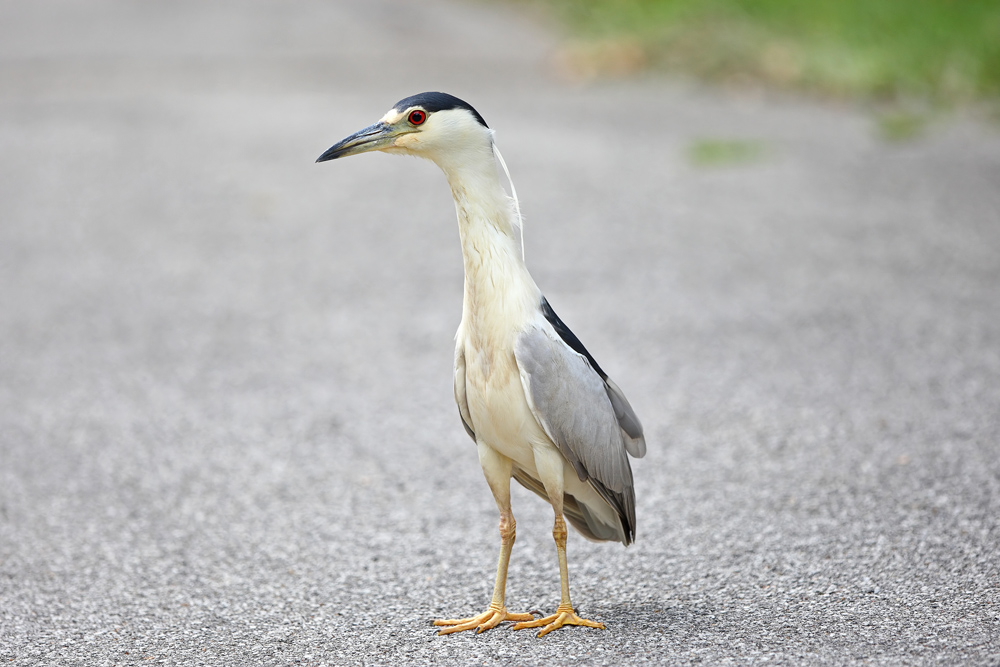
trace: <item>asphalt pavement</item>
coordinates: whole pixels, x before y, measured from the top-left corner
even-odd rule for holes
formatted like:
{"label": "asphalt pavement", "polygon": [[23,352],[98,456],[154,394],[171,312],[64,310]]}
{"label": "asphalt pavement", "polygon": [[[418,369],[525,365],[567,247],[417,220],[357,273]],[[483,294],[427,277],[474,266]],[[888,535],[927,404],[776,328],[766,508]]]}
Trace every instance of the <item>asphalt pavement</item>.
{"label": "asphalt pavement", "polygon": [[[943,115],[911,142],[886,142],[864,106],[642,76],[579,82],[559,70],[559,39],[516,4],[365,1],[129,2],[0,2],[0,663],[14,665],[496,665],[746,664],[1000,665],[1000,128],[963,113]],[[398,98],[438,89],[466,98],[493,127],[521,197],[528,266],[556,310],[627,394],[645,424],[649,454],[635,465],[638,527],[635,545],[592,544],[571,532],[568,550],[573,598],[582,615],[606,623],[607,631],[571,627],[540,638],[507,628],[438,638],[430,620],[479,613],[488,604],[498,547],[497,512],[452,399],[453,335],[461,313],[462,268],[454,209],[444,179],[433,164],[376,153],[318,165],[313,160],[334,142],[379,118]],[[559,601],[550,507],[518,486],[512,499],[519,526],[507,585],[510,609],[552,612]],[[696,147],[729,140],[757,147],[754,160],[705,165]]]}

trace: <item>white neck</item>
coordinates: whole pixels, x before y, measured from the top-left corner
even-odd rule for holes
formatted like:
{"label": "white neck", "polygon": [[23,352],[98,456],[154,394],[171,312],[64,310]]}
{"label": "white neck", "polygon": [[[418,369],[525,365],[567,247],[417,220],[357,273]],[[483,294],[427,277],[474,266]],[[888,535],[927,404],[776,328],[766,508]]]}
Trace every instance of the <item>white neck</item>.
{"label": "white neck", "polygon": [[447,177],[455,202],[462,245],[465,273],[465,288],[463,323],[475,330],[500,332],[520,328],[530,313],[537,309],[541,295],[523,262],[518,236],[518,222],[512,201],[503,190],[490,144],[479,150],[469,150],[452,156],[447,163],[437,162]]}

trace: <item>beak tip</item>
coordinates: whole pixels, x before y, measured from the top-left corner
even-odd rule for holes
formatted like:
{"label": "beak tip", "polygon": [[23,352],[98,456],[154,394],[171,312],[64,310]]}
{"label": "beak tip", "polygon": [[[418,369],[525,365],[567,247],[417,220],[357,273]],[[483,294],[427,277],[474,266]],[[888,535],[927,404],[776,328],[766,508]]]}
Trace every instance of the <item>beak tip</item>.
{"label": "beak tip", "polygon": [[380,150],[392,136],[392,128],[382,121],[381,121],[360,131],[333,145],[317,158],[317,163],[374,150]]}

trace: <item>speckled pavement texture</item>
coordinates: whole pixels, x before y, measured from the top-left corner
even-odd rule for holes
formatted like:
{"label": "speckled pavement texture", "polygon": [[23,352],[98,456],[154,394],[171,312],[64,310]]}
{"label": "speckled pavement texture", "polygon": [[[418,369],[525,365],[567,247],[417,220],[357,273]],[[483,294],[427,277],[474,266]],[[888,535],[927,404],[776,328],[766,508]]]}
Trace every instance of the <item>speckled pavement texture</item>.
{"label": "speckled pavement texture", "polygon": [[[0,2],[0,665],[496,665],[749,664],[998,665],[1000,654],[1000,129],[961,115],[945,116],[914,142],[886,144],[865,109],[653,79],[571,83],[553,69],[556,38],[508,6],[379,0],[348,2]],[[312,161],[333,142],[377,119],[403,96],[440,88],[469,100],[495,129],[522,200],[529,268],[557,311],[628,395],[646,427],[649,455],[635,463],[639,541],[630,548],[569,537],[573,601],[608,630],[566,629],[542,638],[504,628],[438,638],[430,619],[479,613],[489,601],[498,546],[496,509],[452,400],[452,339],[461,311],[461,259],[453,207],[443,177],[432,164],[376,154],[318,165]],[[519,523],[507,590],[510,609],[553,611],[559,598],[549,506],[518,487],[512,500]],[[703,138],[751,140],[764,148],[758,161],[706,168],[691,162],[689,148]]]}

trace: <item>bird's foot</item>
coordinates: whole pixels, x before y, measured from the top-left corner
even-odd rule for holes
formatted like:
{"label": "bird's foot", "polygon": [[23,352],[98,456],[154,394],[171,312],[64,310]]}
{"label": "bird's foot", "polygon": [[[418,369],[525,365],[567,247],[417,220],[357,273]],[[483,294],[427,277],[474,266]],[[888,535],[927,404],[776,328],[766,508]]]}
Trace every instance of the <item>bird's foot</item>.
{"label": "bird's foot", "polygon": [[476,629],[477,634],[495,627],[502,621],[530,621],[534,619],[534,615],[530,613],[512,613],[507,611],[505,607],[491,603],[487,611],[477,616],[463,619],[435,620],[432,625],[439,626],[448,626],[438,632],[439,636],[467,630]]}
{"label": "bird's foot", "polygon": [[527,628],[543,627],[537,636],[541,637],[550,632],[566,625],[576,625],[602,629],[606,629],[603,623],[592,621],[578,617],[570,605],[560,605],[557,609],[555,614],[550,616],[525,622],[519,622],[513,626],[514,631]]}

